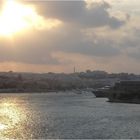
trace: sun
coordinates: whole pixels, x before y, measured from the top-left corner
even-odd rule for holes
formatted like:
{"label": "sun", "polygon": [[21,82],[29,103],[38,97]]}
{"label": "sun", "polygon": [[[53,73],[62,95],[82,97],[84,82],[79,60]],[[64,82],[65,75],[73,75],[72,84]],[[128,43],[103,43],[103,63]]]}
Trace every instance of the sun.
{"label": "sun", "polygon": [[9,37],[14,36],[25,31],[29,31],[30,29],[43,30],[49,30],[62,24],[62,21],[61,21],[57,19],[46,18],[38,14],[38,13],[34,5],[29,5],[21,3],[21,1],[17,0],[4,0],[4,3],[2,7],[3,7],[1,11],[0,12],[0,37]]}
{"label": "sun", "polygon": [[37,13],[34,7],[20,3],[16,0],[5,0],[3,6],[3,7],[0,13],[0,36],[10,36],[22,31],[24,31],[34,26],[34,27],[39,28],[37,27],[43,28],[41,27],[45,26],[45,22],[43,18],[39,15]]}
{"label": "sun", "polygon": [[0,37],[2,36],[7,37],[16,35],[16,34],[24,31],[28,31],[28,30],[33,28],[39,30],[45,29],[49,30],[62,24],[62,23],[60,20],[56,19],[47,19],[37,13],[35,6],[31,5],[24,4],[16,0],[4,0],[4,2],[2,10],[0,12]]}
{"label": "sun", "polygon": [[15,1],[11,0],[7,0],[4,4],[2,11],[0,15],[0,35],[4,36],[8,36],[16,33],[29,27],[29,25],[28,21],[27,21],[30,16],[34,16],[35,14],[34,10],[31,8],[18,3]]}

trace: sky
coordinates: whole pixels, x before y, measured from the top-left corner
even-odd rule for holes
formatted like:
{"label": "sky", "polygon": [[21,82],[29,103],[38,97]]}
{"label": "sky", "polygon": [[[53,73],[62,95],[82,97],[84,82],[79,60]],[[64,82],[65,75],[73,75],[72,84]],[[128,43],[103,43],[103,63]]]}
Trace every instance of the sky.
{"label": "sky", "polygon": [[77,72],[84,71],[88,69],[93,70],[104,70],[111,73],[117,72],[124,72],[140,74],[140,24],[140,0],[104,0],[58,1],[34,0],[36,1],[22,0],[0,0],[0,71],[7,71],[32,72],[64,72],[69,73],[73,72],[73,68],[75,67]]}

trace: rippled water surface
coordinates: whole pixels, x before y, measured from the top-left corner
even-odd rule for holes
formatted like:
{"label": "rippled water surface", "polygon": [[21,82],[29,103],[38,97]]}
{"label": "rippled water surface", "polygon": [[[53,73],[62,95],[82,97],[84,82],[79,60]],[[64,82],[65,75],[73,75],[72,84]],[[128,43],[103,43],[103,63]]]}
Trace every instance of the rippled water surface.
{"label": "rippled water surface", "polygon": [[108,103],[106,99],[98,99],[91,95],[78,95],[70,93],[48,93],[46,94],[0,94],[0,139],[9,138],[13,139],[16,138],[21,138],[25,139],[28,138],[32,139],[58,138],[111,138],[140,138],[140,105],[132,104]]}

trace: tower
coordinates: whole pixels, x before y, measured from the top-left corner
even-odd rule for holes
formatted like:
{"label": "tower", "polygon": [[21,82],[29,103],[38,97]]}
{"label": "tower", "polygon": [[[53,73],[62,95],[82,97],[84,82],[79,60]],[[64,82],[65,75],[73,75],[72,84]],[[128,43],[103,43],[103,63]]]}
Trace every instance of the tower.
{"label": "tower", "polygon": [[74,65],[74,74],[76,71],[76,69]]}

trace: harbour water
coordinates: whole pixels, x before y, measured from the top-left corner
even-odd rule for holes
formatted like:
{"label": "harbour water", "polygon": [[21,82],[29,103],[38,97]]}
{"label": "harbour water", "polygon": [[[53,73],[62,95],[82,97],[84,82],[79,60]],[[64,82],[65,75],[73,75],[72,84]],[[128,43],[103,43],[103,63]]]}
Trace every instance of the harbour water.
{"label": "harbour water", "polygon": [[26,139],[44,139],[48,138],[57,139],[67,139],[65,138],[74,139],[72,138],[79,139],[83,138],[86,139],[90,138],[101,139],[117,139],[140,138],[140,105],[138,104],[109,103],[106,98],[95,98],[92,94],[88,95],[81,94],[67,93],[39,93],[29,94],[0,94],[0,139],[8,138],[11,139],[17,139],[21,138]]}

